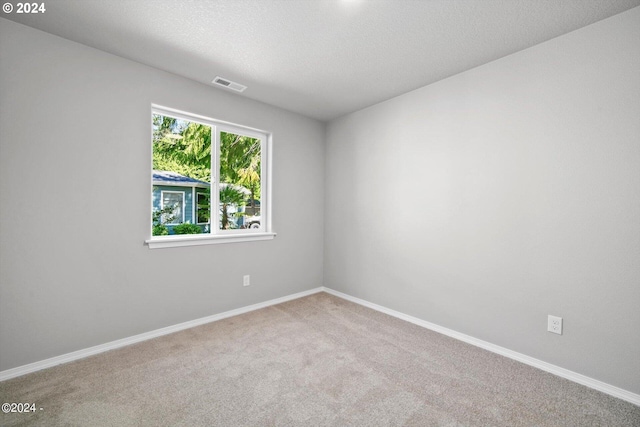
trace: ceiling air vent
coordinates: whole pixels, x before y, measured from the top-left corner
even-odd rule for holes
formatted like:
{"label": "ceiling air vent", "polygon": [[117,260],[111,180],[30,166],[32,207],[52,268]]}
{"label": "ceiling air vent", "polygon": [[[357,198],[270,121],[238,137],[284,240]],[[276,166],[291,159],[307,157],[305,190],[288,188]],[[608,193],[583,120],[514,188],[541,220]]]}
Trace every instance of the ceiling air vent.
{"label": "ceiling air vent", "polygon": [[226,88],[229,89],[233,90],[237,92],[243,92],[247,87],[238,83],[222,78],[218,76],[213,80],[213,83]]}

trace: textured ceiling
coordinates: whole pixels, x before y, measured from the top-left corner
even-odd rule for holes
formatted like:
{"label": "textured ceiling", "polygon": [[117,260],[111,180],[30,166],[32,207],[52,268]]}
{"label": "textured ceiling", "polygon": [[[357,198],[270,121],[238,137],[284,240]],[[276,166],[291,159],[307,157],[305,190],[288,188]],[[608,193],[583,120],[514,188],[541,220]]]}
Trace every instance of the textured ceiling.
{"label": "textured ceiling", "polygon": [[218,1],[190,0],[47,0],[45,14],[2,14],[7,18],[84,44],[210,85],[213,78],[218,75],[249,86],[242,95],[322,120],[328,120],[390,98],[537,44],[639,5],[640,0],[421,0],[222,0]]}

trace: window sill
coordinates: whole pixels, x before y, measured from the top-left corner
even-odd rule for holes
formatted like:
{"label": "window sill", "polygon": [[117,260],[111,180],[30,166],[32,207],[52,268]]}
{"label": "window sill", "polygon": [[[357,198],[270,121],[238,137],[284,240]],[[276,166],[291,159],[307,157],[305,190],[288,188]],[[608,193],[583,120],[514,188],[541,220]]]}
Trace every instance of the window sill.
{"label": "window sill", "polygon": [[175,247],[219,244],[235,243],[252,241],[271,240],[276,236],[277,233],[267,232],[255,233],[230,234],[206,236],[200,235],[189,235],[154,237],[145,241],[150,249],[155,249]]}

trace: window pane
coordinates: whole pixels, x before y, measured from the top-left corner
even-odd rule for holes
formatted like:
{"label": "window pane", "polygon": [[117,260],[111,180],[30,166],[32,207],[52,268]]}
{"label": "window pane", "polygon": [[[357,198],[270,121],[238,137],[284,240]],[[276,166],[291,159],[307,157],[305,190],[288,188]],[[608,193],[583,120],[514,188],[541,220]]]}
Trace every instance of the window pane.
{"label": "window pane", "polygon": [[164,115],[152,114],[153,132],[153,187],[152,191],[153,207],[152,221],[153,235],[209,233],[210,229],[208,224],[211,212],[209,199],[211,178],[211,127],[207,125]]}
{"label": "window pane", "polygon": [[219,228],[223,230],[243,228],[261,228],[260,208],[261,190],[261,139],[225,132],[220,132],[220,170],[219,207],[220,215]]}
{"label": "window pane", "polygon": [[208,224],[210,220],[210,191],[205,192],[197,192],[197,224]]}

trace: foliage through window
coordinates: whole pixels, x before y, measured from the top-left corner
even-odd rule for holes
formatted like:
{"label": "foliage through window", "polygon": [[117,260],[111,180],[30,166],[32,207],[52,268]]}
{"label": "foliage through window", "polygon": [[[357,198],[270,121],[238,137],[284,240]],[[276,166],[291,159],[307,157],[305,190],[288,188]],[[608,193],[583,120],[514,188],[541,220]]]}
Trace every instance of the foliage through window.
{"label": "foliage through window", "polygon": [[266,193],[265,189],[267,137],[265,133],[242,127],[155,107],[152,112],[153,175],[151,224],[152,236],[168,236],[180,234],[195,234],[218,235],[252,233],[268,231],[265,222]]}

